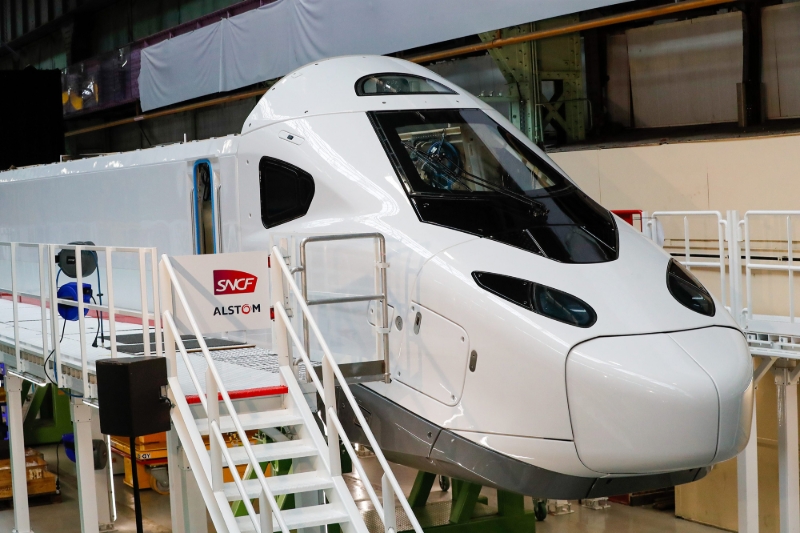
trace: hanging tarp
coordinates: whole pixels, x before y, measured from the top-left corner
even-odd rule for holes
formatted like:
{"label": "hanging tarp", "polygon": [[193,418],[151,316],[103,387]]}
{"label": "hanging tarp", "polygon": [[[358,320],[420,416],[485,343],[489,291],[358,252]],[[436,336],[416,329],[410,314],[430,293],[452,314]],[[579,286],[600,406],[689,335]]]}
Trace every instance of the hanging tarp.
{"label": "hanging tarp", "polygon": [[622,2],[617,0],[406,0],[279,0],[262,7],[154,45],[142,50],[139,88],[142,110],[148,110],[218,92],[228,91],[284,75],[296,68],[317,59],[350,54],[386,54],[523,23],[546,19]]}

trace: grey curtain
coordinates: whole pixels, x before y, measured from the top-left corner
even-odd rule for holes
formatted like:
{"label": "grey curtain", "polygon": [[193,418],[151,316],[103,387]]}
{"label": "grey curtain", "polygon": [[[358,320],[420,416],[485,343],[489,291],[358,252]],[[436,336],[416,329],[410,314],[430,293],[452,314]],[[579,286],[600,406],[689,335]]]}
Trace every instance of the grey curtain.
{"label": "grey curtain", "polygon": [[139,87],[142,110],[148,110],[213,93],[227,91],[284,75],[302,65],[321,58],[352,54],[385,54],[514,25],[618,3],[624,0],[290,0],[279,0],[265,6],[157,44],[142,50]]}

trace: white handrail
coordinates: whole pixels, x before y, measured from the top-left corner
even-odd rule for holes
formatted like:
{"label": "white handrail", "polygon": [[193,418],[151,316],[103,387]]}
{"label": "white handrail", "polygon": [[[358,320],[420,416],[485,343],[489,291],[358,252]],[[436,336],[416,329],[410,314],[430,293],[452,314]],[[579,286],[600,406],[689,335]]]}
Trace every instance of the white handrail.
{"label": "white handrail", "polygon": [[[221,396],[240,439],[249,462],[256,474],[260,485],[269,505],[269,509],[260,509],[260,512],[273,512],[283,533],[289,533],[290,531],[283,518],[276,500],[266,481],[265,477],[250,445],[249,438],[242,426],[229,395],[215,366],[207,346],[194,317],[169,259],[166,255],[162,255],[162,261],[171,283],[181,305],[186,313],[191,329],[197,340],[208,366],[207,376],[212,378],[217,390]],[[241,484],[236,484],[243,501],[248,501],[249,499]],[[170,321],[171,333],[178,339],[181,335],[174,329],[174,322]],[[214,432],[214,424],[217,420],[209,420],[209,436]],[[254,512],[250,515],[252,508],[246,506],[251,519],[257,524]],[[209,411],[207,403],[202,403],[207,415],[208,417]],[[229,461],[230,471],[235,470],[233,463]],[[206,400],[218,402],[217,396]],[[256,525],[256,531],[260,531],[260,525]],[[206,382],[207,389],[210,384]],[[198,387],[198,392],[202,391]],[[224,455],[225,450],[221,450]]]}
{"label": "white handrail", "polygon": [[[283,306],[280,305],[275,307],[276,313],[281,317],[294,344],[298,350],[306,368],[306,374],[309,375],[321,398],[325,398],[324,388],[314,370],[311,362],[299,338],[293,328],[289,327],[290,320]],[[356,469],[361,479],[366,481],[363,484],[382,521],[384,516],[383,508],[378,497],[371,485],[368,481],[368,477],[358,456],[350,443],[346,438],[341,440],[351,458]],[[340,435],[345,433],[337,414],[329,409],[328,410],[332,415],[332,419]]]}
{"label": "white handrail", "polygon": [[[745,261],[746,277],[745,282],[747,299],[746,318],[751,321],[753,316],[752,283],[752,270],[773,271],[783,271],[788,273],[789,289],[789,322],[795,323],[794,272],[800,271],[800,267],[792,266],[794,262],[792,217],[800,216],[800,210],[778,210],[774,211],[758,210],[746,211],[742,220],[738,223],[744,228],[745,254]],[[786,216],[787,265],[766,265],[751,262],[750,218],[756,216]]]}
{"label": "white handrail", "polygon": [[243,498],[242,500],[248,512],[249,517],[256,531],[260,532],[261,528],[254,509],[247,495],[246,491],[241,478],[230,455],[225,441],[216,421],[212,421],[209,426],[209,432],[215,436],[218,442],[221,451],[229,466],[229,470],[240,494]]}
{"label": "white handrail", "polygon": [[201,394],[202,388],[198,378],[191,364],[183,341],[181,338],[173,319],[170,311],[166,310],[164,312],[164,317],[166,324],[170,329],[170,330],[182,356],[191,380],[198,393],[199,400],[205,412],[208,413],[207,400],[205,395]]}
{"label": "white handrail", "polygon": [[[136,317],[142,321],[143,348],[146,353],[150,350],[149,333],[149,320],[153,319],[157,338],[160,332],[158,289],[158,275],[156,264],[157,252],[155,248],[144,248],[20,242],[0,241],[0,247],[9,247],[11,257],[11,288],[0,287],[0,291],[11,292],[14,319],[16,367],[21,369],[25,364],[21,359],[19,333],[19,312],[18,305],[22,297],[37,299],[41,310],[42,353],[48,358],[53,357],[54,376],[51,380],[59,387],[74,387],[65,377],[62,367],[61,348],[58,334],[60,323],[58,309],[62,306],[75,308],[78,312],[81,379],[85,404],[97,399],[86,396],[90,393],[88,347],[85,326],[84,310],[95,311],[101,319],[108,314],[111,351],[111,358],[117,357],[116,328],[116,316]],[[86,303],[81,297],[74,300],[58,298],[56,280],[56,253],[65,250],[75,250],[76,286],[83,284],[82,263],[84,251],[103,252],[105,257],[105,283],[108,304]],[[114,296],[112,256],[113,252],[134,253],[139,256],[139,271],[141,311],[114,307]],[[37,250],[38,278],[39,294],[19,290],[17,255],[21,248]],[[150,294],[146,285],[147,269],[144,260],[148,253],[151,257],[152,292],[154,311],[149,313],[147,303]],[[70,378],[74,383],[78,378]],[[103,289],[100,283],[97,290]],[[50,332],[48,336],[48,320]],[[162,355],[157,350],[156,355]]]}
{"label": "white handrail", "polygon": [[[363,416],[361,410],[328,347],[304,299],[300,290],[294,280],[289,268],[277,246],[273,246],[271,254],[279,266],[304,315],[308,317],[308,323],[322,349],[324,361],[328,363],[345,396],[350,404],[352,410],[371,446],[389,482],[396,494],[412,526],[416,533],[423,533],[422,529],[374,436],[371,431],[367,422]],[[277,301],[274,305],[284,323],[286,330],[293,333],[292,328],[288,326],[288,318],[285,313],[281,314],[280,311],[283,307],[283,302]],[[323,398],[329,398],[328,391],[323,388],[322,393]],[[313,367],[307,366],[307,373],[315,374]],[[326,409],[335,408],[335,401],[333,405],[326,405]],[[326,379],[326,386],[335,387],[335,383],[328,384]],[[385,512],[380,517],[385,520]],[[292,335],[293,343],[297,336]],[[329,435],[333,428],[328,427]],[[369,485],[368,479],[363,485]],[[319,386],[317,381],[315,385]]]}
{"label": "white handrail", "polygon": [[[648,230],[652,240],[655,240],[654,225],[658,217],[683,216],[684,234],[684,260],[680,262],[687,267],[708,268],[719,268],[720,276],[720,300],[724,308],[728,303],[726,281],[725,243],[728,232],[728,223],[719,211],[709,210],[705,211],[657,211],[652,213],[647,223]],[[717,218],[717,233],[719,256],[719,262],[707,261],[692,261],[690,249],[689,216],[713,216]]]}
{"label": "white handrail", "polygon": [[[342,442],[351,458],[361,479],[366,481],[364,486],[377,512],[385,523],[386,519],[384,509],[372,486],[360,460],[349,440],[345,437]],[[327,412],[340,435],[345,433],[341,422],[332,406]]]}

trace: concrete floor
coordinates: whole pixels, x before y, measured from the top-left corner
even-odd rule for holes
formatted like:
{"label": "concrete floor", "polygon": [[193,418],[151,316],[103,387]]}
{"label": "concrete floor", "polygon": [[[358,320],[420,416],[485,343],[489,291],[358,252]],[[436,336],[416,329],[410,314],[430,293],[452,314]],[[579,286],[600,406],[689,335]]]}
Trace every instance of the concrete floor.
{"label": "concrete floor", "polygon": [[[720,533],[721,530],[675,518],[672,512],[656,511],[646,507],[631,507],[614,504],[608,509],[600,511],[585,509],[573,501],[573,514],[549,517],[536,525],[539,533]],[[32,529],[37,533],[81,533],[77,496],[77,489],[74,464],[67,459],[61,446],[59,453],[62,502],[31,508]],[[170,533],[171,527],[169,497],[147,490],[141,491],[145,531],[149,533]],[[121,476],[115,476],[118,520],[115,524],[115,531],[127,533],[135,531],[132,490],[123,484]],[[370,507],[361,480],[350,475],[347,480],[352,489],[360,508],[365,510]],[[407,494],[416,473],[410,469],[398,466],[394,470]],[[13,527],[13,509],[4,506],[0,512],[0,532],[10,532]],[[55,446],[40,447],[52,472],[56,470]],[[436,483],[429,502],[440,502],[450,499],[450,494],[441,492]],[[368,475],[376,480],[381,479],[372,473],[376,468],[368,458],[365,465]],[[496,502],[493,490],[485,489],[484,493],[489,499],[489,508]],[[525,506],[531,506],[529,498]]]}
{"label": "concrete floor", "polygon": [[[61,495],[62,502],[30,507],[31,527],[35,533],[81,533],[75,465],[66,457],[63,446],[59,446],[59,464]],[[141,491],[141,496],[144,519],[143,523],[145,531],[149,533],[171,533],[171,521],[169,496],[162,496],[150,490]],[[133,490],[123,484],[122,475],[115,476],[115,488],[118,520],[115,524],[115,531],[127,533],[136,531],[133,507]],[[14,526],[13,509],[6,505],[0,511],[0,532],[10,532]],[[56,472],[56,445],[38,447],[42,452],[51,472]]]}

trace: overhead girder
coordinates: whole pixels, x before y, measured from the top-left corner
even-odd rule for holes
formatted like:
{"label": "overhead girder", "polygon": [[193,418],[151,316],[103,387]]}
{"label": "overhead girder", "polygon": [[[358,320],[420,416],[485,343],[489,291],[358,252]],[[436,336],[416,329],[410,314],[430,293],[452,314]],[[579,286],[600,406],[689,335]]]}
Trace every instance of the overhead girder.
{"label": "overhead girder", "polygon": [[[488,50],[491,56],[504,76],[509,86],[509,96],[512,100],[511,111],[512,122],[535,142],[543,142],[545,129],[549,125],[555,129],[560,142],[570,142],[584,139],[586,135],[586,102],[582,71],[580,33],[572,33],[541,40],[524,42]],[[577,14],[518,25],[493,32],[480,33],[479,38],[485,42],[530,33],[534,31],[567,25],[580,21]],[[543,82],[553,82],[553,92],[547,98],[543,92]]]}

